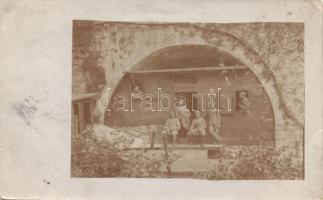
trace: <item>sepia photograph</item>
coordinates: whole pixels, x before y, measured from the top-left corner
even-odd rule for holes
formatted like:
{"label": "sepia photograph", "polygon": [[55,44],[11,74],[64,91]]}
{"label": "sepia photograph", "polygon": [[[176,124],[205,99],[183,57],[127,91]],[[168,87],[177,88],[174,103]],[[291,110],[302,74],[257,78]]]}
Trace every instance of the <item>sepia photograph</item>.
{"label": "sepia photograph", "polygon": [[102,177],[145,178],[188,178],[214,180],[304,180],[304,23],[289,22],[223,23],[125,22],[111,21],[73,20],[72,43],[71,162],[71,177],[85,178]]}
{"label": "sepia photograph", "polygon": [[323,40],[322,15],[323,5],[321,0],[199,0],[164,0],[160,1],[142,0],[15,0],[0,0],[0,200],[9,199],[129,200],[137,199],[172,200],[214,200],[323,200],[323,72],[322,64]]}

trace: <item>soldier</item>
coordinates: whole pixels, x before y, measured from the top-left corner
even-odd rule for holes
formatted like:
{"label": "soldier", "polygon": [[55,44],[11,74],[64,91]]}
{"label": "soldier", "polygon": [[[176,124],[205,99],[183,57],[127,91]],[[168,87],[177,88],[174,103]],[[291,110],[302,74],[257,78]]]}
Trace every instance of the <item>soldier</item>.
{"label": "soldier", "polygon": [[221,116],[219,112],[220,111],[217,111],[209,110],[208,115],[208,129],[210,133],[211,133],[215,140],[215,143],[219,142],[222,138],[219,135],[219,130],[221,126]]}
{"label": "soldier", "polygon": [[239,101],[238,106],[240,110],[242,115],[246,115],[250,116],[252,115],[249,109],[251,104],[248,98],[247,97],[247,93],[245,91],[241,91],[239,94]]}
{"label": "soldier", "polygon": [[143,95],[143,92],[141,91],[139,86],[135,86],[131,94],[135,99],[141,99]]}
{"label": "soldier", "polygon": [[195,113],[196,117],[192,122],[190,130],[188,134],[190,142],[191,140],[191,143],[195,135],[196,136],[201,136],[202,138],[200,142],[200,143],[203,147],[204,140],[206,135],[206,130],[205,132],[206,127],[206,123],[204,119],[201,115],[199,111],[196,111]]}
{"label": "soldier", "polygon": [[167,143],[167,137],[168,135],[172,136],[172,142],[174,146],[176,143],[176,139],[178,132],[178,131],[180,128],[180,123],[179,119],[175,116],[174,112],[170,112],[171,116],[171,118],[167,119],[164,129],[162,133],[163,137],[165,143]]}
{"label": "soldier", "polygon": [[180,120],[181,124],[181,127],[185,130],[185,136],[190,128],[190,118],[191,114],[185,103],[185,101],[182,97],[178,102],[178,105],[176,105],[175,110],[177,118]]}

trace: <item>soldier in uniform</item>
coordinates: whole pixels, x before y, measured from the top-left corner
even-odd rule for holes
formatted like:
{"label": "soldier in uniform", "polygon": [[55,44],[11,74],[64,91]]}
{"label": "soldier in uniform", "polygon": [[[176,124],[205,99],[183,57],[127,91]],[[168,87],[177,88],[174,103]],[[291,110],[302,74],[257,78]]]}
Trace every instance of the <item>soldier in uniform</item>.
{"label": "soldier in uniform", "polygon": [[220,111],[217,111],[209,110],[208,115],[208,129],[210,133],[211,133],[215,140],[215,142],[219,142],[221,139],[221,137],[219,135],[219,130],[221,126],[221,116],[219,112]]}
{"label": "soldier in uniform", "polygon": [[250,111],[250,106],[251,104],[248,98],[247,97],[247,93],[245,91],[241,91],[239,94],[239,101],[238,106],[240,110],[242,115],[252,116],[251,115],[253,114]]}
{"label": "soldier in uniform", "polygon": [[180,123],[179,119],[175,116],[174,112],[170,112],[171,114],[171,118],[167,119],[164,129],[162,133],[164,141],[165,142],[167,143],[167,136],[172,136],[172,142],[174,146],[176,143],[176,139],[178,132],[178,131],[180,128]]}
{"label": "soldier in uniform", "polygon": [[205,137],[206,135],[206,123],[204,119],[201,115],[199,111],[196,111],[195,113],[196,117],[192,122],[190,130],[188,134],[190,142],[191,141],[192,141],[194,136],[201,136],[202,138],[200,142],[203,147]]}
{"label": "soldier in uniform", "polygon": [[185,135],[186,135],[190,128],[190,118],[191,114],[185,103],[185,101],[182,97],[181,99],[179,99],[178,103],[175,108],[176,117],[180,120],[181,124],[181,128],[185,131]]}

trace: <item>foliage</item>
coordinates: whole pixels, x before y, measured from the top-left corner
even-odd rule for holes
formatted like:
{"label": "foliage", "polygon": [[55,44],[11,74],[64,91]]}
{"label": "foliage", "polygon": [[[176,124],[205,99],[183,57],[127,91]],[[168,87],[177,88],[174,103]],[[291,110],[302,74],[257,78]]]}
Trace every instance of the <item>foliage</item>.
{"label": "foliage", "polygon": [[121,137],[113,142],[109,142],[106,140],[98,140],[93,134],[89,134],[89,132],[85,132],[73,138],[72,151],[72,175],[78,177],[162,177],[166,176],[162,169],[166,169],[166,165],[171,165],[172,162],[177,159],[177,155],[169,151],[168,159],[166,161],[164,154],[160,155],[153,155],[143,149],[135,149],[137,150],[126,148],[133,142],[133,138],[125,137]]}
{"label": "foliage", "polygon": [[275,179],[303,179],[303,161],[295,156],[295,153],[290,151],[290,149],[286,147],[276,149],[274,145],[266,144],[260,144],[260,145],[241,148],[235,155],[231,155],[230,163],[224,163],[224,160],[220,160],[217,165],[215,165],[213,169],[207,172],[207,179],[225,180],[229,179],[244,180]]}
{"label": "foliage", "polygon": [[[98,140],[95,135],[84,132],[73,139],[72,150],[72,175],[78,177],[170,177],[166,172],[167,166],[171,166],[173,162],[178,159],[178,155],[168,150],[167,160],[165,151],[157,153],[156,152],[142,149],[130,149],[128,148],[133,141],[133,137],[120,137],[112,142],[105,140]],[[227,146],[222,149],[220,155],[212,169],[207,171],[196,171],[190,178],[203,178],[213,180],[240,180],[299,179],[303,179],[303,159],[296,156],[296,153],[285,147],[277,149],[274,145],[262,139],[263,142],[253,146]]]}
{"label": "foliage", "polygon": [[167,166],[171,165],[171,163],[178,159],[178,155],[172,152],[168,152],[168,159],[165,158],[165,154],[161,154],[163,155],[161,156],[150,154],[149,156],[148,152],[142,151],[144,150],[140,150],[138,151],[128,151],[127,153],[123,154],[123,159],[127,161],[124,165],[123,168],[122,172],[120,175],[123,177],[164,177],[168,176],[167,173],[162,171],[161,169],[166,167]]}
{"label": "foliage", "polygon": [[84,134],[76,136],[73,140],[72,149],[72,172],[73,176],[96,177],[104,176],[107,177],[115,177],[119,175],[123,164],[120,153],[119,149],[115,145],[100,141],[96,140],[94,136],[90,134]]}

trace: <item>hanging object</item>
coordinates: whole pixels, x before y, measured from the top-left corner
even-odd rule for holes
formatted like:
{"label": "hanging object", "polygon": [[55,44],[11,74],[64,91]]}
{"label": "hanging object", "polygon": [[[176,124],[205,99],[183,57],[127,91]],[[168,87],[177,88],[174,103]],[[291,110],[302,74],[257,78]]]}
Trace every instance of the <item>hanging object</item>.
{"label": "hanging object", "polygon": [[231,83],[229,78],[226,74],[225,77],[225,78],[227,85],[232,86],[232,83]]}
{"label": "hanging object", "polygon": [[[229,72],[228,70],[223,70],[221,73],[224,77],[227,85],[232,86],[232,82],[231,84],[230,80],[228,76]],[[219,57],[219,67],[223,67],[225,66],[224,63],[224,59],[225,55],[221,55],[223,56]]]}
{"label": "hanging object", "polygon": [[228,70],[222,70],[221,73],[222,76],[224,76],[225,81],[227,85],[232,86],[232,84],[229,78],[229,74]]}
{"label": "hanging object", "polygon": [[130,74],[130,81],[131,87],[131,91],[133,91],[135,87],[136,86],[135,81],[133,74]]}
{"label": "hanging object", "polygon": [[139,86],[136,82],[133,74],[130,74],[130,78],[131,90],[132,91],[131,94],[134,98],[135,99],[141,99],[143,95],[143,92],[142,92],[140,87]]}
{"label": "hanging object", "polygon": [[224,65],[224,59],[225,58],[221,57],[219,59],[219,67],[223,67]]}

